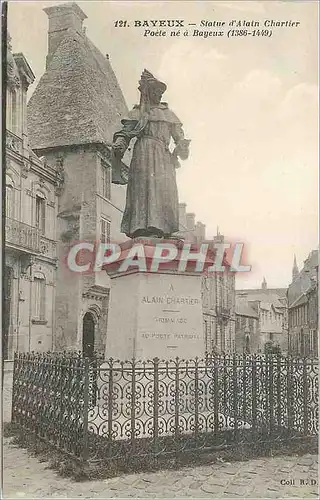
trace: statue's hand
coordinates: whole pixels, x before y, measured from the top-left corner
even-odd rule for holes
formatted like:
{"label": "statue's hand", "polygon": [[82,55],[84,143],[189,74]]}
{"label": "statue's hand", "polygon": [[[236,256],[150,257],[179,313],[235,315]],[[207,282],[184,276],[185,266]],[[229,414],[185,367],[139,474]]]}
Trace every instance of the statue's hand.
{"label": "statue's hand", "polygon": [[174,155],[177,156],[179,156],[182,160],[186,160],[188,158],[189,154],[189,148],[190,140],[184,139],[183,140],[179,142],[174,151]]}
{"label": "statue's hand", "polygon": [[114,143],[113,146],[114,155],[118,158],[122,158],[125,152],[126,148],[126,144],[125,140],[121,137],[118,137]]}

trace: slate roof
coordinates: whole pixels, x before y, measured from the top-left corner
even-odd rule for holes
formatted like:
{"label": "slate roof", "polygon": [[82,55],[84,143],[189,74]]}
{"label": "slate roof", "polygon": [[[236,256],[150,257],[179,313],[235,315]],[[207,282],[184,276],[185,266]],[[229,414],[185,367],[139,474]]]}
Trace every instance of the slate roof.
{"label": "slate roof", "polygon": [[243,303],[243,301],[239,300],[236,299],[236,303],[235,310],[236,314],[243,316],[252,317],[258,319],[259,317],[257,312],[251,305],[247,303]]}
{"label": "slate roof", "polygon": [[303,293],[290,305],[290,309],[296,307],[300,306],[307,303],[308,302],[307,297],[305,293]]}
{"label": "slate roof", "polygon": [[245,293],[249,295],[259,296],[263,296],[264,298],[267,296],[276,296],[279,298],[284,298],[286,297],[287,289],[285,288],[268,288],[266,289],[259,288],[255,289],[244,289],[238,290],[237,289],[236,294]]}
{"label": "slate roof", "polygon": [[314,284],[313,280],[318,281],[318,276],[319,254],[317,250],[313,250],[309,255],[307,259],[304,261],[304,265],[298,275],[294,280],[289,286],[288,291],[288,296],[289,308],[298,305],[296,302],[299,297],[307,292]]}
{"label": "slate roof", "polygon": [[62,41],[50,59],[47,69],[38,84],[28,103],[28,134],[31,147],[36,150],[60,146],[93,143],[111,143],[115,131],[121,126],[120,119],[128,113],[124,97],[109,61],[93,44],[84,33],[80,34],[75,31],[70,31]]}
{"label": "slate roof", "polygon": [[283,308],[287,307],[284,300],[286,296],[286,289],[248,289],[246,290],[236,290],[236,296],[240,296],[245,292],[247,301],[259,301],[262,308],[270,310],[271,304],[276,308]]}

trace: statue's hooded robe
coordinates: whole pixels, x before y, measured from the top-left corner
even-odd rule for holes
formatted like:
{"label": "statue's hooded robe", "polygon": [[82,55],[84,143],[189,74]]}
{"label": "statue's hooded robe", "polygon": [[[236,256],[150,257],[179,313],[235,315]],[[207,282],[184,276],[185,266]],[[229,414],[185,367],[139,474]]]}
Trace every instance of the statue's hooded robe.
{"label": "statue's hooded robe", "polygon": [[115,134],[114,143],[123,141],[126,149],[132,138],[137,137],[133,148],[131,164],[128,173],[128,180],[126,204],[121,226],[121,231],[129,237],[133,236],[137,231],[147,233],[168,236],[179,231],[179,219],[178,198],[175,169],[178,165],[177,156],[169,151],[169,144],[172,137],[176,145],[185,141],[181,123],[177,117],[168,107],[167,103],[162,103],[150,106],[147,113],[142,113],[139,105],[135,106],[126,119],[122,119],[123,129]]}

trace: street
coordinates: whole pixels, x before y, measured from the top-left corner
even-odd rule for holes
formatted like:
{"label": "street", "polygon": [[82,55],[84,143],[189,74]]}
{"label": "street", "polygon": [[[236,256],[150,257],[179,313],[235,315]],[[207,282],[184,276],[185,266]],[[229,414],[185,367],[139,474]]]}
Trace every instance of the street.
{"label": "street", "polygon": [[18,448],[10,443],[11,438],[4,438],[4,498],[130,498],[182,498],[186,497],[205,498],[316,498],[318,494],[317,478],[318,460],[317,455],[289,456],[270,458],[261,458],[244,462],[222,463],[196,467],[188,467],[178,470],[163,471],[124,475],[109,479],[86,482],[75,482],[59,476],[44,463],[28,455],[26,450]]}

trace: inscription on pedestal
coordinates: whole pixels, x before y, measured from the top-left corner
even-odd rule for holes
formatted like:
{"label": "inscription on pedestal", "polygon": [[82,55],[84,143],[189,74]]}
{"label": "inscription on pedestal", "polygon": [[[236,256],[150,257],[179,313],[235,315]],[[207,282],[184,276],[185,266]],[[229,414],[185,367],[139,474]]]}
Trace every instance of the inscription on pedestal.
{"label": "inscription on pedestal", "polygon": [[[174,356],[190,356],[199,355],[198,351],[203,351],[202,310],[200,287],[197,278],[186,276],[175,276],[173,285],[171,277],[165,275],[155,281],[148,277],[141,283],[138,322],[139,326],[137,339],[138,343],[137,347],[144,353],[148,352],[149,356],[167,356],[169,351]],[[155,284],[158,294],[154,294]]]}

